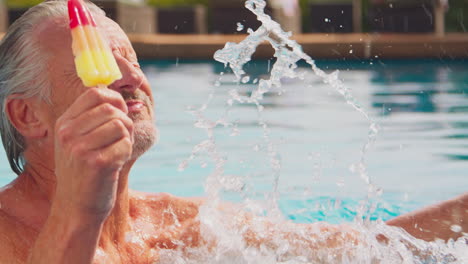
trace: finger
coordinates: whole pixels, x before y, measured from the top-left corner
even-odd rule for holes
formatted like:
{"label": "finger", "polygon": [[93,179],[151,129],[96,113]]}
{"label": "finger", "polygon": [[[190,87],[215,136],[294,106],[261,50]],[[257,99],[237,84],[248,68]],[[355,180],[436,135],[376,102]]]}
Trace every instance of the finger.
{"label": "finger", "polygon": [[82,150],[88,150],[90,151],[99,150],[113,144],[118,141],[124,138],[128,138],[131,142],[132,140],[131,135],[127,128],[120,119],[112,119],[104,124],[83,136],[78,138],[76,143],[78,148]]}
{"label": "finger", "polygon": [[109,170],[109,171],[121,169],[124,164],[130,159],[132,152],[132,142],[126,137],[124,137],[118,140],[104,148],[94,151],[92,162],[95,164],[91,164],[96,168],[102,170]]}
{"label": "finger", "polygon": [[119,109],[125,113],[129,113],[128,112],[127,106],[121,94],[115,91],[108,89],[91,88],[86,90],[83,94],[79,96],[62,117],[64,119],[71,118],[75,118],[84,112],[89,110],[101,104],[108,103],[114,106]]}
{"label": "finger", "polygon": [[133,131],[133,121],[123,112],[112,105],[107,103],[96,106],[90,110],[85,112],[78,116],[74,119],[69,121],[66,125],[74,128],[73,133],[78,136],[83,135],[97,128],[113,119],[118,119],[122,121],[122,122],[129,131],[131,135]]}

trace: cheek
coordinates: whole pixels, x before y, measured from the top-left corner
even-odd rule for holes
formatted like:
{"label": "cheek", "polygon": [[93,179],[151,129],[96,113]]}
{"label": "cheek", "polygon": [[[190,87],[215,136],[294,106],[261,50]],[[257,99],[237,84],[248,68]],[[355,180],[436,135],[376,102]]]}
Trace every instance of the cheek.
{"label": "cheek", "polygon": [[47,105],[45,109],[43,109],[43,121],[46,127],[47,132],[47,140],[51,141],[47,143],[51,143],[54,141],[54,137],[55,127],[57,120],[60,116],[60,115],[54,106]]}
{"label": "cheek", "polygon": [[51,111],[52,111],[59,116],[63,114],[69,107],[72,103],[65,95],[61,96],[60,96],[53,99],[52,103],[52,107]]}
{"label": "cheek", "polygon": [[142,89],[150,98],[150,99],[153,103],[153,96],[151,88],[147,80],[145,79],[144,83],[143,81]]}
{"label": "cheek", "polygon": [[60,91],[57,91],[52,98],[52,105],[51,110],[57,118],[61,116],[75,101],[79,96],[80,92],[78,89],[70,88],[64,88]]}
{"label": "cheek", "polygon": [[146,78],[142,85],[140,89],[148,96],[149,101],[150,101],[152,106],[154,106],[154,100],[152,91],[150,86]]}

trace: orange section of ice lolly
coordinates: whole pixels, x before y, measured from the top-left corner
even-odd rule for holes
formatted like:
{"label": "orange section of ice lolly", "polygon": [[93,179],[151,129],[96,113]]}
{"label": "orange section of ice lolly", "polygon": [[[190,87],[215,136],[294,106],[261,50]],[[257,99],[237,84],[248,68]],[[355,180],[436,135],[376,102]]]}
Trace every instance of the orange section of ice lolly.
{"label": "orange section of ice lolly", "polygon": [[70,26],[73,42],[72,47],[75,58],[75,64],[78,76],[80,77],[86,87],[107,86],[111,84],[115,81],[122,78],[122,75],[110,48],[106,41],[99,32],[95,22],[88,9],[81,0],[68,0],[68,7],[70,22]]}

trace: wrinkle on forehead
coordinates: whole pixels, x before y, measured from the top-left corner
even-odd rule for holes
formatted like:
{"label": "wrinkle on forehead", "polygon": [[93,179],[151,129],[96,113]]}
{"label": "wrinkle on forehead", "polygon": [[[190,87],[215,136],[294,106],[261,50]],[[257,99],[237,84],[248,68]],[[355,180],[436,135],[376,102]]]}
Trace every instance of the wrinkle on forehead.
{"label": "wrinkle on forehead", "polygon": [[37,40],[40,46],[48,51],[52,51],[56,52],[56,49],[66,44],[69,44],[71,48],[71,36],[70,32],[68,28],[68,24],[66,19],[62,17],[57,17],[55,18],[50,18],[46,19],[41,23],[36,26],[33,37]]}
{"label": "wrinkle on forehead", "polygon": [[119,47],[123,45],[127,46],[127,45],[131,47],[130,41],[125,33],[116,22],[104,16],[102,16],[97,19],[98,27],[101,33],[103,33],[108,40],[110,45],[112,49],[113,48]]}
{"label": "wrinkle on forehead", "polygon": [[[53,55],[50,59],[51,68],[55,65],[60,65],[60,69],[67,74],[71,74],[75,71],[74,66],[74,57],[72,51],[72,39],[69,27],[69,21],[68,17],[57,17],[53,18],[48,18],[38,25],[34,32],[35,37],[42,51]],[[99,30],[108,41],[112,49],[118,49],[122,47],[127,48],[132,48],[130,41],[122,29],[118,25],[118,24],[103,15],[96,15],[95,19],[98,25]]]}
{"label": "wrinkle on forehead", "polygon": [[[79,86],[80,80],[76,74],[76,71],[72,49],[72,40],[68,16],[61,17],[47,18],[37,25],[33,32],[35,38],[39,46],[39,52],[44,52],[48,54],[47,63],[47,72],[43,74],[48,74],[52,85],[59,88],[65,84],[75,86]],[[101,32],[109,42],[112,48],[131,48],[130,42],[121,28],[113,21],[102,15],[96,15],[95,19]],[[53,94],[55,89],[51,89]]]}
{"label": "wrinkle on forehead", "polygon": [[[34,31],[34,35],[45,48],[52,49],[59,48],[62,44],[67,44],[71,46],[71,36],[69,26],[69,21],[67,17],[56,17],[46,19],[41,23],[37,27]],[[131,46],[129,39],[125,33],[116,22],[102,15],[98,15],[94,17],[97,22],[99,31],[108,41],[112,48],[119,47],[123,45],[127,46],[127,45]]]}

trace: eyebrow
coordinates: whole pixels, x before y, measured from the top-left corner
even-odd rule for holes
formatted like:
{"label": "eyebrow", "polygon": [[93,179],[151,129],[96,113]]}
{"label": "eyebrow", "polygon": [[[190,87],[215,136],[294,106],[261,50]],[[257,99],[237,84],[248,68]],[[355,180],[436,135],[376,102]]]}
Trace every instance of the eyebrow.
{"label": "eyebrow", "polygon": [[127,47],[124,45],[118,45],[111,48],[113,52],[116,51],[118,51],[120,55],[128,61],[134,63],[134,62],[138,62],[138,57],[136,53],[133,48],[129,47]]}

